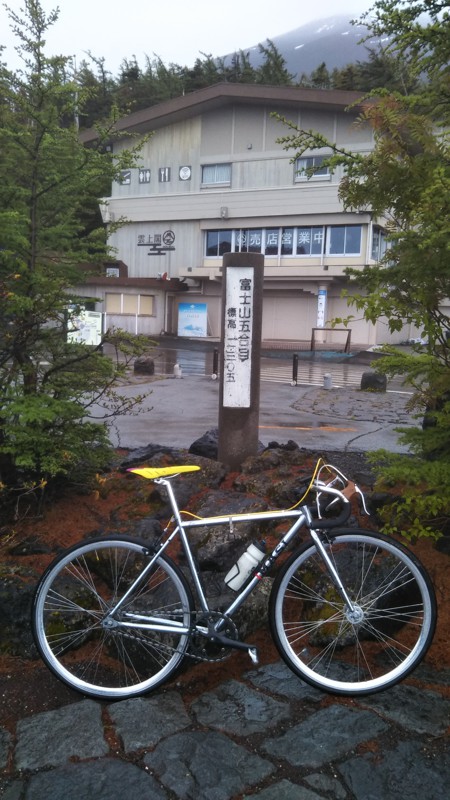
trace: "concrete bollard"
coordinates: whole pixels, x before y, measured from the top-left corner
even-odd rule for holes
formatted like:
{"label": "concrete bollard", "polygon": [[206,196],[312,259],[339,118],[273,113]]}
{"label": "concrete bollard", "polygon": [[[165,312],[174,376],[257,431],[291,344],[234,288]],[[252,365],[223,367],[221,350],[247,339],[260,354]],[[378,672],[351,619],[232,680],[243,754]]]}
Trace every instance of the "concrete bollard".
{"label": "concrete bollard", "polygon": [[332,388],[332,375],[329,373],[325,373],[323,377],[323,388],[326,390],[331,390]]}
{"label": "concrete bollard", "polygon": [[182,378],[182,370],[179,364],[175,364],[174,367],[174,378]]}

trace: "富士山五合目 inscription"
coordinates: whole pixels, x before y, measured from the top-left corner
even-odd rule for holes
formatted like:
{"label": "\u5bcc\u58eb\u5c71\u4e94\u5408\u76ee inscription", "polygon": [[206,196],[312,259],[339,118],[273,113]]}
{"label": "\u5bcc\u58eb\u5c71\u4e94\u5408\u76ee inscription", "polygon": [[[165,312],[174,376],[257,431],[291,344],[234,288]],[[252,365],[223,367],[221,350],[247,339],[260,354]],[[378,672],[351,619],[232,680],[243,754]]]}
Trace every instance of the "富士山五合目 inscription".
{"label": "\u5bcc\u58eb\u5c71\u4e94\u5408\u76ee inscription", "polygon": [[253,313],[253,278],[254,272],[252,268],[237,268],[228,271],[226,293],[224,344],[223,406],[237,408],[249,408],[251,393],[251,361]]}

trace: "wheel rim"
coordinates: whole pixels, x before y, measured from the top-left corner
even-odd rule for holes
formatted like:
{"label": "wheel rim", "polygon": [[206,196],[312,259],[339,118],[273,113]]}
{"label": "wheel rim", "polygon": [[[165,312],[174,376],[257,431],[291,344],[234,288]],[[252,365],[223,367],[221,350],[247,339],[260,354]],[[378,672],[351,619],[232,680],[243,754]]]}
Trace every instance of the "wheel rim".
{"label": "wheel rim", "polygon": [[354,605],[352,610],[347,609],[337,591],[331,584],[322,560],[314,547],[307,548],[288,568],[281,581],[275,601],[275,632],[281,651],[295,670],[310,682],[327,690],[350,694],[376,691],[395,683],[411,671],[425,653],[433,635],[435,618],[433,598],[421,568],[394,543],[365,535],[348,534],[336,537],[327,550],[344,582]]}
{"label": "wheel rim", "polygon": [[[62,679],[78,690],[97,696],[119,697],[142,693],[166,680],[183,658],[188,639],[185,634],[156,632],[128,626],[120,627],[107,621],[108,610],[116,603],[147,564],[149,558],[139,543],[102,541],[88,544],[68,554],[45,575],[36,596],[34,619],[36,641],[42,656],[50,668]],[[189,596],[178,574],[166,559],[160,558],[155,568],[121,610],[119,620],[136,622],[136,615],[151,615],[189,627],[191,605]]]}

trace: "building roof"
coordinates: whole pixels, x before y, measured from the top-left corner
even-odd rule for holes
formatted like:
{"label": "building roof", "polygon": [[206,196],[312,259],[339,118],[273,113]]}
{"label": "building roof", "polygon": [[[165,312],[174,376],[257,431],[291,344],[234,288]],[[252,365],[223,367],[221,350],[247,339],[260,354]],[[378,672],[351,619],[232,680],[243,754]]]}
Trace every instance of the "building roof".
{"label": "building roof", "polygon": [[[168,125],[183,119],[193,117],[216,108],[234,104],[274,106],[275,111],[279,106],[296,108],[301,107],[306,108],[323,109],[329,111],[342,111],[351,105],[362,103],[361,93],[352,91],[315,89],[286,86],[268,86],[256,84],[243,84],[222,82],[160,103],[133,113],[118,120],[115,126],[116,132],[145,133]],[[95,140],[99,135],[94,128],[81,133],[81,140],[87,144]]]}

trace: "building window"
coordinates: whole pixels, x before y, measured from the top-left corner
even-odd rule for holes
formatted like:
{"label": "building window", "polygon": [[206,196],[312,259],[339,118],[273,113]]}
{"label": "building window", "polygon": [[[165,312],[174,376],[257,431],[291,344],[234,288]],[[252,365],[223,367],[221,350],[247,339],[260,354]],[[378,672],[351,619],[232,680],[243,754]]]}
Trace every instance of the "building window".
{"label": "building window", "polygon": [[121,301],[122,295],[118,294],[106,293],[105,298],[105,307],[106,313],[116,314],[117,313],[121,313]]}
{"label": "building window", "polygon": [[[206,257],[219,257],[228,252],[241,252],[262,253],[266,256],[279,257],[297,257],[301,256],[314,257],[326,254],[330,256],[354,255],[361,255],[362,225],[349,225],[347,226],[310,226],[258,229],[213,230],[206,232]],[[379,244],[379,249],[384,245]]]}
{"label": "building window", "polygon": [[154,296],[146,295],[139,295],[139,314],[143,315],[154,316]]}
{"label": "building window", "polygon": [[281,234],[281,255],[293,255],[293,250],[294,240],[295,228],[283,228]]}
{"label": "building window", "polygon": [[154,316],[154,296],[146,295],[129,294],[119,293],[106,293],[105,298],[105,311],[109,314],[121,314],[144,315]]}
{"label": "building window", "polygon": [[235,231],[235,237],[234,252],[258,253],[262,252],[262,229],[250,229],[248,230],[243,230]]}
{"label": "building window", "polygon": [[313,227],[299,227],[297,230],[297,239],[296,254],[309,256],[312,255],[322,255],[324,248],[324,230],[323,226],[315,226]]}
{"label": "building window", "polygon": [[206,237],[206,257],[218,257],[223,255],[224,253],[231,252],[232,230],[226,230],[224,231],[208,231]]}
{"label": "building window", "polygon": [[227,163],[222,164],[202,165],[202,185],[214,185],[218,184],[225,185],[230,185],[231,181],[231,164]]}
{"label": "building window", "polygon": [[280,231],[278,227],[274,229],[265,229],[265,245],[264,254],[268,256],[277,256],[279,248],[279,237]]}
{"label": "building window", "polygon": [[126,314],[131,314],[136,315],[138,312],[138,295],[132,295],[122,294],[122,308],[121,313]]}
{"label": "building window", "polygon": [[380,261],[384,256],[386,252],[387,248],[386,235],[385,231],[381,228],[377,226],[373,226],[372,233],[372,237],[371,258],[376,261]]}
{"label": "building window", "polygon": [[330,226],[328,229],[327,254],[331,255],[359,255],[361,251],[361,234],[362,230],[361,225],[352,225],[348,226]]}
{"label": "building window", "polygon": [[310,180],[325,180],[330,178],[330,174],[328,166],[322,166],[324,160],[324,156],[310,156],[306,157],[302,156],[296,160],[294,177],[296,182],[302,182]]}

